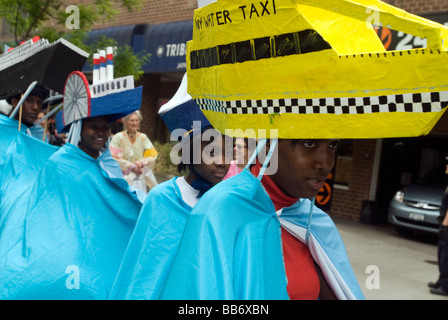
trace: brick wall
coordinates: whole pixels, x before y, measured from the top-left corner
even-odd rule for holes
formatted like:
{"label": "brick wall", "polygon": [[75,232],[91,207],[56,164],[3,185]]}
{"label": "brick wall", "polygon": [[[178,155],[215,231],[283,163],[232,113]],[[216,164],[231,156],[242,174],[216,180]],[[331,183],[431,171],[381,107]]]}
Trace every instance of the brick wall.
{"label": "brick wall", "polygon": [[434,12],[443,11],[448,11],[448,1],[444,0],[387,0],[383,2],[385,2],[393,5],[406,11],[417,14]]}
{"label": "brick wall", "polygon": [[[114,18],[109,21],[98,21],[93,27],[93,29],[103,28],[122,25],[144,23],[152,24],[167,23],[176,21],[193,20],[193,12],[197,7],[197,0],[148,0],[143,3],[141,9],[132,12],[128,12],[126,8],[122,8],[116,4],[116,8],[120,13]],[[419,14],[442,11],[448,11],[448,1],[444,0],[386,0],[385,2],[393,5],[406,11]],[[76,4],[93,3],[93,0],[63,0],[67,5],[72,4]]]}
{"label": "brick wall", "polygon": [[[112,21],[99,21],[95,24],[94,29],[120,25],[143,23],[155,24],[172,22],[177,21],[181,21],[193,19],[193,12],[197,5],[197,0],[146,0],[141,9],[135,12],[128,12],[127,9],[116,6],[120,13]],[[386,0],[385,2],[409,12],[418,14],[444,11],[448,11],[448,0]],[[92,3],[94,0],[65,0],[66,4],[88,3]]]}
{"label": "brick wall", "polygon": [[[119,12],[114,18],[109,21],[98,21],[93,27],[93,29],[107,28],[107,27],[141,23],[156,24],[166,23],[178,21],[192,20],[194,9],[197,8],[197,0],[146,0],[140,9],[130,12],[126,9],[116,4],[115,7]],[[92,0],[63,0],[67,5],[72,4],[90,4],[95,2]]]}
{"label": "brick wall", "polygon": [[355,219],[359,219],[361,209],[363,200],[368,200],[369,198],[372,170],[374,164],[374,160],[376,144],[376,140],[372,139],[373,140],[355,140],[354,142],[352,166],[349,181],[349,190],[334,189],[331,212],[332,215],[343,218]]}
{"label": "brick wall", "polygon": [[[160,87],[160,76],[145,74],[139,84],[139,85],[143,85],[142,105],[148,105],[152,106],[157,104],[157,95],[159,91]],[[146,134],[147,134],[150,140],[154,141],[155,130],[157,118],[157,110],[154,108],[142,108],[140,109],[143,119],[140,130]]]}
{"label": "brick wall", "polygon": [[174,82],[161,82],[161,76],[156,74],[145,74],[141,80],[136,85],[143,85],[142,106],[140,110],[143,118],[141,125],[141,131],[148,135],[149,139],[155,142],[156,137],[164,141],[170,138],[166,136],[166,129],[158,113],[158,109],[160,106],[160,100],[169,100],[176,92],[180,83]]}

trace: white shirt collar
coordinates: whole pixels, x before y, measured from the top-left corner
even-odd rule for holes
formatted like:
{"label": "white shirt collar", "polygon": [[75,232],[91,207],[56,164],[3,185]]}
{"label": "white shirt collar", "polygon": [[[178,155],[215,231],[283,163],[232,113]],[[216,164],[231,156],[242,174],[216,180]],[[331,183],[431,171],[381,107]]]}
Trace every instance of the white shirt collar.
{"label": "white shirt collar", "polygon": [[180,177],[176,179],[176,182],[179,188],[181,193],[182,199],[186,204],[193,208],[196,204],[198,202],[199,198],[197,198],[199,191],[193,188],[185,179],[185,177]]}

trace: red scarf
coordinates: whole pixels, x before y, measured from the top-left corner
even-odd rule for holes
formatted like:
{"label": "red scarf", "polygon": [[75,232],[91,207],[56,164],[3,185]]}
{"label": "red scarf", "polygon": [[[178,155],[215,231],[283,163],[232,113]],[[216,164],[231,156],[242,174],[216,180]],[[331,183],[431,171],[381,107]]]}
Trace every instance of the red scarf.
{"label": "red scarf", "polygon": [[[261,181],[262,184],[266,190],[274,204],[276,211],[285,207],[288,207],[297,202],[300,199],[291,196],[283,192],[272,180],[268,175],[264,175]],[[251,172],[257,177],[261,169],[261,165],[257,160],[256,164],[251,168]]]}
{"label": "red scarf", "polygon": [[[281,233],[286,276],[288,277],[287,291],[291,300],[313,300],[318,299],[320,290],[319,277],[316,270],[313,259],[307,246],[282,228]],[[269,176],[264,175],[261,182],[274,204],[276,212],[277,210],[290,206],[299,200],[299,199],[286,194],[275,184]],[[251,168],[251,172],[257,177],[261,168],[259,161]]]}

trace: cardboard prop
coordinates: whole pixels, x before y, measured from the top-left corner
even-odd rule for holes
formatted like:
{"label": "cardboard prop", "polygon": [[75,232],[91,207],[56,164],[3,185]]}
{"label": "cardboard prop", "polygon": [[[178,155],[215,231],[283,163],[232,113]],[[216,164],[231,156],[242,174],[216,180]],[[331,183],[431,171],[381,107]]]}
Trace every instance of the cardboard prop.
{"label": "cardboard prop", "polygon": [[63,92],[65,80],[70,73],[74,70],[81,70],[89,55],[89,54],[63,38],[51,43],[46,39],[40,39],[36,37],[25,42],[19,46],[1,55],[0,56],[0,86],[1,90],[0,95],[0,99],[5,99],[8,97],[22,93],[35,81],[47,88],[59,92]]}
{"label": "cardboard prop", "polygon": [[[280,0],[256,1],[246,0],[237,2],[220,0],[195,11],[193,38],[187,45],[188,92],[196,101],[214,127],[223,132],[227,129],[253,129],[256,133],[247,132],[245,136],[256,137],[259,129],[278,129],[278,138],[380,138],[424,135],[428,133],[445,111],[448,103],[448,29],[442,25],[408,13],[377,0]],[[381,24],[397,30],[427,39],[427,48],[386,52],[371,23]]]}

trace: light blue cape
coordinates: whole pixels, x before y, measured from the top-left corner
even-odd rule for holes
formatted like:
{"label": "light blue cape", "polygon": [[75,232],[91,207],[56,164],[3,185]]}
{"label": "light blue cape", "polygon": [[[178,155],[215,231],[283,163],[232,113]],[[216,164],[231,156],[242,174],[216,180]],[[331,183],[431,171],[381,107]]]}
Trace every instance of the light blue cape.
{"label": "light blue cape", "polygon": [[58,147],[52,146],[36,139],[21,132],[20,131],[10,143],[6,151],[5,164],[3,169],[3,173],[0,178],[0,192],[1,196],[0,201],[0,260],[7,266],[10,261],[21,254],[24,222],[27,207],[31,191],[40,170],[51,155],[58,150]]}
{"label": "light blue cape", "polygon": [[[107,299],[127,245],[142,205],[135,193],[130,192],[126,181],[120,178],[113,178],[103,167],[101,159],[111,157],[108,150],[97,159],[92,158],[78,148],[70,144],[66,144],[51,156],[40,171],[29,193],[29,199],[23,224],[21,252],[9,259],[4,259],[0,271],[0,298],[5,299]],[[0,252],[0,258],[4,257],[5,252]]]}
{"label": "light blue cape", "polygon": [[128,247],[111,294],[111,299],[143,299],[147,300],[156,299],[171,267],[181,239],[185,225],[192,208],[182,200],[182,196],[176,181],[177,177],[160,184],[150,191],[143,206],[136,226]]}
{"label": "light blue cape", "polygon": [[[7,151],[7,148],[9,144],[19,132],[18,127],[18,121],[10,118],[0,113],[0,129],[1,127],[0,134],[0,176],[2,173],[2,168],[3,168]],[[22,125],[20,131],[25,132],[27,128],[25,125]]]}
{"label": "light blue cape", "polygon": [[[239,174],[218,184],[204,195],[193,209],[187,222],[175,260],[159,298],[164,299],[183,299],[187,300],[202,299],[289,299],[286,288],[287,280],[283,260],[281,238],[281,221],[277,216],[272,202],[258,179],[246,169]],[[349,262],[345,249],[339,234],[330,217],[315,206],[309,229],[310,209],[311,201],[301,200],[293,206],[282,210],[282,216],[289,230],[297,229],[293,235],[306,243],[306,229],[310,230],[307,244],[315,260],[322,270],[327,281],[339,299],[363,299],[363,295]]]}

